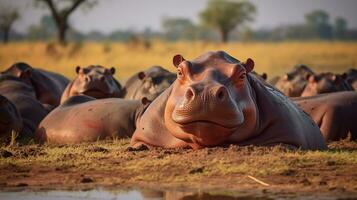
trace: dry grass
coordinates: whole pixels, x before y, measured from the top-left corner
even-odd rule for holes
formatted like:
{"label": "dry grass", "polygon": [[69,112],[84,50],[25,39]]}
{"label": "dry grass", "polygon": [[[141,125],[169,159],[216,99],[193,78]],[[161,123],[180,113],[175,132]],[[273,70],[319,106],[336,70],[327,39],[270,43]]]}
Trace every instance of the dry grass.
{"label": "dry grass", "polygon": [[153,65],[161,65],[173,71],[171,61],[173,56],[179,53],[188,59],[192,59],[207,51],[216,50],[223,50],[227,52],[240,60],[244,60],[249,57],[253,58],[256,63],[256,70],[259,72],[267,72],[270,77],[281,74],[296,64],[303,63],[313,67],[316,71],[325,71],[342,72],[349,68],[357,66],[357,42],[292,42],[270,43],[261,43],[257,42],[220,44],[216,43],[192,42],[187,42],[167,43],[160,41],[153,41],[150,49],[146,49],[141,46],[135,46],[123,43],[96,43],[92,42],[80,44],[69,44],[65,47],[61,47],[57,45],[41,42],[36,43],[28,42],[13,43],[0,46],[0,68],[4,69],[15,62],[24,61],[29,63],[34,66],[40,67],[59,72],[71,78],[75,75],[74,71],[74,67],[78,65],[85,66],[92,64],[99,64],[108,67],[113,66],[117,67],[117,72],[116,77],[120,80],[124,80],[134,73]]}

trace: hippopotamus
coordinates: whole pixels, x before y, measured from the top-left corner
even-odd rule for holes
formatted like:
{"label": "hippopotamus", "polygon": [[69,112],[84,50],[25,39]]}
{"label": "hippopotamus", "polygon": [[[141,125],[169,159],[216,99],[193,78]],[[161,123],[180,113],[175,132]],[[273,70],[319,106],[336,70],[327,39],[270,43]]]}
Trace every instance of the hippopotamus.
{"label": "hippopotamus", "polygon": [[36,140],[41,143],[46,142],[60,144],[70,144],[84,142],[91,142],[107,138],[124,138],[131,137],[136,127],[136,122],[146,107],[145,105],[149,102],[144,97],[142,101],[138,100],[126,100],[118,98],[95,99],[95,98],[83,95],[79,95],[77,96],[73,96],[56,108],[43,119],[36,132]]}
{"label": "hippopotamus", "polygon": [[33,87],[36,94],[36,97],[41,103],[50,105],[54,107],[59,105],[62,93],[69,82],[67,78],[59,74],[41,69],[32,67],[26,63],[21,62],[13,64],[8,69],[1,73],[11,75],[17,77],[21,79],[25,82]]}
{"label": "hippopotamus", "polygon": [[135,74],[129,78],[124,87],[124,95],[123,95],[125,99],[134,99],[139,100],[145,97],[150,100],[153,100],[172,84],[176,78],[176,74],[170,72],[166,70],[160,66],[153,66],[145,71],[141,71]]}
{"label": "hippopotamus", "polygon": [[0,96],[0,143],[5,143],[9,142],[12,132],[18,133],[21,131],[22,127],[22,118],[15,105],[5,97],[1,95]]}
{"label": "hippopotamus", "polygon": [[355,91],[357,91],[357,69],[351,69],[347,70],[343,75],[343,78],[350,84]]}
{"label": "hippopotamus", "polygon": [[329,73],[323,73],[316,75],[312,75],[308,77],[308,82],[305,87],[301,95],[302,97],[309,96],[313,96],[319,94],[335,92],[342,91],[352,91],[353,89],[349,83],[343,79],[341,75],[337,75],[332,73],[327,72]]}
{"label": "hippopotamus", "polygon": [[309,75],[313,75],[315,74],[308,66],[304,65],[296,65],[291,71],[287,73],[283,76],[276,82],[275,87],[281,91],[284,94],[289,97],[299,97],[303,91],[307,83],[307,78]]}
{"label": "hippopotamus", "polygon": [[180,55],[173,56],[173,64],[177,69],[177,78],[174,83],[152,102],[137,123],[137,127],[131,139],[131,148],[137,149],[145,146],[149,147],[154,146],[169,148],[190,148],[195,149],[226,144],[249,145],[261,145],[268,146],[281,144],[288,147],[314,150],[327,148],[318,126],[314,123],[310,117],[279,91],[259,79],[254,75],[250,73],[254,66],[254,61],[250,59],[243,63],[222,51],[206,53],[191,61],[186,60]]}
{"label": "hippopotamus", "polygon": [[[36,93],[34,89],[28,84],[21,79],[17,77],[11,75],[5,74],[0,74],[0,94],[8,99],[16,108],[21,117],[20,124],[22,120],[22,127],[19,132],[19,136],[18,141],[25,143],[34,138],[34,133],[37,127],[40,122],[49,112],[43,104],[36,99]],[[3,137],[8,137],[9,132],[4,132],[5,136]],[[18,116],[15,117],[18,118]]]}
{"label": "hippopotamus", "polygon": [[115,70],[114,66],[109,69],[99,65],[92,65],[83,68],[78,65],[75,69],[77,75],[74,80],[73,80],[68,84],[63,93],[61,99],[61,104],[69,98],[69,97],[82,94],[93,97],[97,99],[107,98],[114,97],[118,97],[118,98],[122,96],[122,85],[112,76],[115,74]]}
{"label": "hippopotamus", "polygon": [[311,116],[311,117],[319,126],[325,140],[328,141],[333,141],[346,138],[350,132],[353,140],[357,140],[357,126],[356,122],[357,110],[357,92],[346,91],[348,92],[338,92],[334,93],[322,94],[314,96],[306,97],[301,97],[293,98],[292,100],[307,113]]}

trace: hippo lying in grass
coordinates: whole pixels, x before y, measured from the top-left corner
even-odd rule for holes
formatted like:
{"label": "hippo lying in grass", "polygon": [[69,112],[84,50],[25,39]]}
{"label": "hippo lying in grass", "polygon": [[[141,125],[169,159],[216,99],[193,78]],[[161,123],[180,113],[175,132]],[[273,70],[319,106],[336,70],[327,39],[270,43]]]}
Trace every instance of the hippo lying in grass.
{"label": "hippo lying in grass", "polygon": [[276,80],[275,87],[281,91],[284,94],[289,97],[297,97],[301,96],[302,93],[308,81],[307,82],[307,77],[315,74],[310,68],[305,65],[296,65],[291,71],[287,73],[283,76]]}
{"label": "hippo lying in grass", "polygon": [[41,69],[33,68],[29,65],[25,63],[16,63],[10,67],[1,74],[11,75],[19,78],[32,87],[35,91],[36,97],[41,103],[50,105],[54,107],[59,105],[62,94],[66,87],[69,82],[67,78],[59,74],[51,72]]}
{"label": "hippo lying in grass", "polygon": [[282,144],[290,147],[314,150],[319,150],[327,148],[318,126],[313,122],[311,118],[286,97],[282,94],[250,73],[254,66],[253,60],[249,59],[243,64],[223,51],[217,52],[209,52],[200,56],[192,61],[187,61],[180,55],[174,56],[173,63],[177,70],[177,80],[150,104],[145,112],[139,120],[131,141],[131,147],[135,149],[144,146],[155,146],[167,148],[191,148],[195,149],[233,143],[240,145],[261,145],[268,146]]}
{"label": "hippo lying in grass", "polygon": [[91,142],[106,138],[124,138],[131,137],[135,129],[137,121],[144,111],[148,102],[145,98],[141,102],[138,100],[124,100],[119,98],[95,99],[88,96],[81,95],[79,96],[73,96],[55,109],[44,118],[38,127],[36,134],[36,140],[41,143],[45,142],[61,144],[65,144],[85,142]]}
{"label": "hippo lying in grass", "polygon": [[22,127],[22,118],[15,105],[5,97],[1,95],[0,96],[0,143],[8,143],[11,138],[12,131],[13,132],[18,133],[21,131]]}
{"label": "hippo lying in grass", "polygon": [[336,92],[343,91],[353,91],[352,87],[341,75],[337,75],[332,73],[320,73],[322,74],[315,75],[311,75],[307,77],[308,81],[301,95],[302,97],[318,95],[319,94]]}
{"label": "hippo lying in grass", "polygon": [[114,97],[121,97],[122,93],[122,87],[120,84],[113,76],[115,73],[115,68],[107,69],[101,66],[97,65],[93,65],[83,68],[77,66],[75,70],[78,76],[68,84],[65,90],[62,95],[61,99],[61,103],[62,103],[72,96],[84,94],[98,99]]}
{"label": "hippo lying in grass", "polygon": [[[2,103],[0,110],[6,112],[11,111],[6,109],[6,107],[10,106],[13,113],[12,114],[17,120],[19,117],[16,113],[17,112],[20,114],[20,121],[21,125],[17,125],[17,127],[22,126],[15,131],[19,131],[18,142],[25,143],[34,138],[34,134],[35,130],[42,119],[47,115],[48,111],[36,98],[36,94],[34,89],[28,84],[21,79],[17,77],[10,75],[0,74],[0,94],[8,99],[12,103]],[[10,131],[0,131],[1,137],[4,138],[8,138],[12,135]],[[1,113],[0,117],[6,117],[8,114]],[[3,126],[2,130],[10,130]],[[17,111],[14,111],[14,110],[16,106]],[[0,121],[4,121],[4,119],[0,119]],[[4,99],[2,101],[6,101]]]}
{"label": "hippo lying in grass", "polygon": [[352,91],[353,92],[339,92],[308,97],[303,97],[293,98],[292,100],[298,105],[307,113],[309,114],[314,121],[318,124],[323,135],[326,141],[333,141],[343,139],[347,137],[350,132],[353,140],[357,140],[357,125],[356,121],[357,113],[357,93]]}
{"label": "hippo lying in grass", "polygon": [[145,97],[150,100],[154,100],[158,96],[174,82],[176,78],[176,74],[170,72],[159,66],[152,66],[148,70],[139,72],[135,74],[130,78],[129,78],[124,87],[124,98],[127,99],[139,100]]}

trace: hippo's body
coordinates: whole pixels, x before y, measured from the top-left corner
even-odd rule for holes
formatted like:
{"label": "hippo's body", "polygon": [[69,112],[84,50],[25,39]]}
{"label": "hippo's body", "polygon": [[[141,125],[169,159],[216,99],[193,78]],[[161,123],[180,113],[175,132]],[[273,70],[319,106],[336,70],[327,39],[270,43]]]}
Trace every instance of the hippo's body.
{"label": "hippo's body", "polygon": [[144,108],[140,101],[134,100],[125,100],[117,98],[109,98],[97,100],[91,97],[81,95],[72,97],[55,109],[41,122],[36,132],[36,137],[39,142],[46,142],[64,144],[86,142],[91,142],[106,138],[122,138],[131,137],[131,136],[135,129],[135,122],[140,115]]}
{"label": "hippo's body", "polygon": [[291,71],[287,73],[283,76],[276,80],[275,87],[280,90],[283,94],[289,97],[297,97],[301,96],[302,93],[308,81],[307,82],[307,77],[315,74],[310,68],[304,65],[296,65]]}
{"label": "hippo's body", "polygon": [[15,105],[5,97],[1,95],[0,96],[0,143],[5,143],[9,142],[11,134],[13,131],[17,133],[21,132],[22,126],[22,118]]}
{"label": "hippo's body", "polygon": [[36,94],[32,87],[18,78],[10,75],[0,75],[0,94],[5,97],[13,103],[20,114],[22,121],[22,127],[20,133],[19,138],[26,142],[29,139],[34,139],[34,132],[41,120],[47,115],[48,111],[36,98]]}
{"label": "hippo's body", "polygon": [[332,73],[323,73],[316,75],[312,75],[308,77],[308,81],[301,95],[302,97],[318,95],[319,94],[336,92],[343,91],[352,91],[353,89],[351,85],[345,80],[343,79],[341,75],[337,75]]}
{"label": "hippo's body", "polygon": [[54,107],[59,105],[62,93],[69,82],[67,78],[59,74],[41,69],[33,68],[29,65],[25,63],[16,63],[2,73],[3,74],[11,75],[22,79],[32,87],[36,93],[36,97],[42,104],[46,104],[50,105]]}
{"label": "hippo's body", "polygon": [[159,66],[152,66],[148,70],[139,72],[130,77],[126,83],[124,87],[124,98],[126,99],[139,100],[146,96],[149,100],[153,100],[172,84],[176,78],[176,74],[170,72]]}
{"label": "hippo's body", "polygon": [[85,95],[93,97],[97,99],[116,97],[122,97],[122,86],[113,76],[115,72],[115,68],[114,67],[107,69],[101,66],[97,65],[93,65],[83,68],[77,66],[76,71],[77,75],[75,79],[70,82],[65,89],[62,95],[61,99],[61,103],[65,102],[69,97],[79,95]]}
{"label": "hippo's body", "polygon": [[242,145],[274,145],[281,144],[304,149],[325,149],[326,147],[318,126],[298,107],[282,94],[250,73],[254,66],[254,62],[249,58],[246,63],[241,63],[223,51],[206,53],[192,61],[185,61],[181,55],[176,55],[173,60],[174,64],[177,68],[177,79],[173,84],[151,103],[140,119],[131,141],[131,146],[138,149],[141,145],[152,146],[158,146],[168,148],[189,147],[193,149],[232,143]]}
{"label": "hippo's body", "polygon": [[357,140],[357,125],[356,121],[357,113],[357,92],[335,92],[337,93],[324,94],[308,97],[301,97],[291,99],[307,113],[311,116],[311,117],[318,125],[326,141],[332,141],[342,139],[347,137],[350,132],[352,139]]}

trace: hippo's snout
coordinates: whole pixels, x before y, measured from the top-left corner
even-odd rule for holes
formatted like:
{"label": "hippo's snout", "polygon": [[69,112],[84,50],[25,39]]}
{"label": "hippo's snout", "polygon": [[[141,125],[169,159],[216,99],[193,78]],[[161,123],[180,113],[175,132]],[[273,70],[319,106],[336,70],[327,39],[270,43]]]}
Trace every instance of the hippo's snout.
{"label": "hippo's snout", "polygon": [[219,84],[212,84],[204,86],[198,84],[192,85],[187,88],[183,96],[181,101],[176,105],[174,110],[172,116],[173,121],[183,126],[197,122],[210,124],[227,128],[231,129],[236,127],[243,123],[244,119],[243,113],[236,103],[231,97],[229,93],[227,88],[223,85]]}

